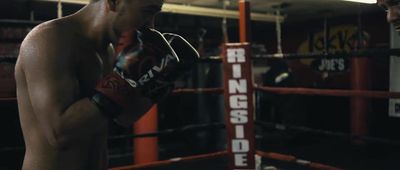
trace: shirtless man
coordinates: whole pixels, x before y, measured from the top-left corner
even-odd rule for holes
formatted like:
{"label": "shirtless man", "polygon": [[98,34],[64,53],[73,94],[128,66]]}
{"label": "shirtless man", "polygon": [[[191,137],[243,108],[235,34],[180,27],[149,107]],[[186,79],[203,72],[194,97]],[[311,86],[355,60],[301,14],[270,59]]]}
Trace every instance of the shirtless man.
{"label": "shirtless man", "polygon": [[112,44],[116,45],[122,33],[128,30],[137,29],[150,21],[161,9],[164,0],[94,0],[75,14],[63,18],[50,21],[41,24],[32,30],[22,43],[15,70],[20,120],[23,132],[26,147],[26,151],[22,170],[107,170],[107,130],[110,117],[124,125],[128,125],[136,120],[141,116],[151,107],[153,103],[148,96],[144,96],[138,89],[131,89],[129,96],[123,96],[124,99],[129,99],[121,109],[119,115],[111,115],[110,110],[116,106],[122,106],[115,99],[121,99],[121,94],[113,95],[113,90],[109,93],[97,84],[107,75],[112,74],[113,70]]}
{"label": "shirtless man", "polygon": [[393,24],[396,30],[396,31],[400,31],[400,0],[377,0],[377,4],[383,8],[387,13],[387,21]]}

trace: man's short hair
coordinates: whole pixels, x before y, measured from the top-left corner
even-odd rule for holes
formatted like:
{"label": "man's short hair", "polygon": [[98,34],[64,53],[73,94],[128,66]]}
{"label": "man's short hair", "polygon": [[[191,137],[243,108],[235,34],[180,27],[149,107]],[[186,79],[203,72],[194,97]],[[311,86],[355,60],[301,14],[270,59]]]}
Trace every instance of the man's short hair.
{"label": "man's short hair", "polygon": [[90,0],[90,3],[92,3],[100,1],[101,0]]}

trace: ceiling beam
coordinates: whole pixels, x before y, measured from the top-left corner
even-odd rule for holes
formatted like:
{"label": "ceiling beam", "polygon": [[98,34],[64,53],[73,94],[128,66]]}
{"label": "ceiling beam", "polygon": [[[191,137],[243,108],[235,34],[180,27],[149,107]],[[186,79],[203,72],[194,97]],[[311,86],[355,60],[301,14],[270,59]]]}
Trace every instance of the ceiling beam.
{"label": "ceiling beam", "polygon": [[[194,6],[176,4],[168,3],[164,3],[162,10],[162,12],[180,14],[189,15],[204,16],[213,17],[224,18],[224,17],[232,19],[238,19],[239,17],[239,11],[237,10],[225,10],[217,8],[213,8]],[[253,21],[272,22],[276,22],[277,16],[272,14],[256,13],[251,13],[251,18]],[[64,3],[79,4],[84,5],[88,4],[89,0],[62,0],[60,1]],[[58,0],[35,0],[33,1],[52,2],[58,2]],[[283,22],[285,18],[283,16],[279,16],[279,21]]]}

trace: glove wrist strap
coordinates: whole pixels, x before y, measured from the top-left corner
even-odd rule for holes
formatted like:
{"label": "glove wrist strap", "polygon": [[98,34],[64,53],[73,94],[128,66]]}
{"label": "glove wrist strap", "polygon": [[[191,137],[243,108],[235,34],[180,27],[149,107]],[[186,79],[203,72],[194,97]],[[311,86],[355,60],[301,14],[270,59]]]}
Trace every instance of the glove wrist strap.
{"label": "glove wrist strap", "polygon": [[120,115],[123,109],[122,107],[113,101],[108,97],[100,92],[99,92],[95,90],[93,94],[89,97],[89,100],[96,105],[105,116],[110,119],[114,119]]}

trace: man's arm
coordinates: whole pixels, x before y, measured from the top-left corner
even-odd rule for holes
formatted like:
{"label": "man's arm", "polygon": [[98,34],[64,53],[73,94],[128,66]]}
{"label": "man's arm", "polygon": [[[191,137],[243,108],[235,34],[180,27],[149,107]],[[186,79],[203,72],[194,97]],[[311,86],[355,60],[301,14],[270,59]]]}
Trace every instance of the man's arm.
{"label": "man's arm", "polygon": [[28,37],[21,46],[20,57],[23,71],[26,77],[27,86],[31,103],[35,114],[42,129],[50,144],[56,147],[64,148],[74,144],[73,141],[79,138],[88,136],[106,130],[107,126],[107,119],[93,103],[88,98],[82,97],[77,76],[76,68],[77,68],[75,55],[70,43],[64,43],[69,41],[58,36],[57,31],[47,29],[39,31],[45,31],[46,37],[42,39],[43,33],[37,33]]}

